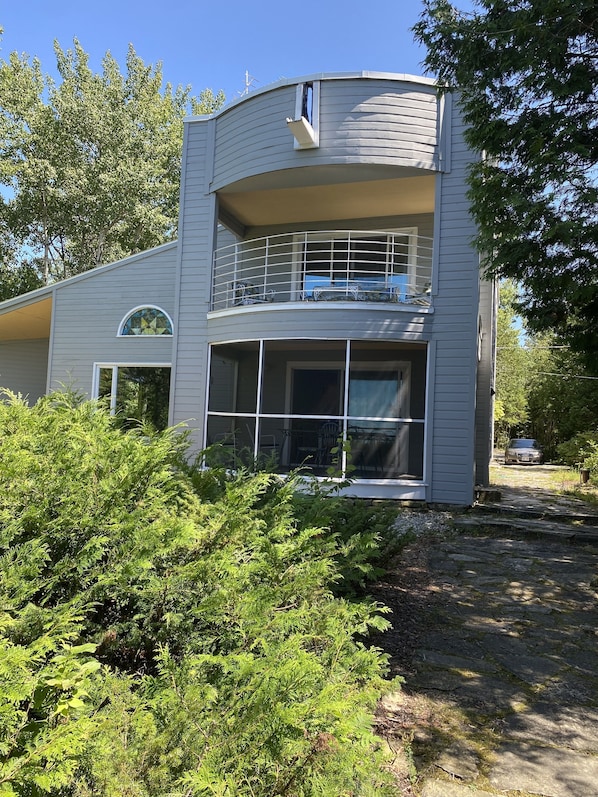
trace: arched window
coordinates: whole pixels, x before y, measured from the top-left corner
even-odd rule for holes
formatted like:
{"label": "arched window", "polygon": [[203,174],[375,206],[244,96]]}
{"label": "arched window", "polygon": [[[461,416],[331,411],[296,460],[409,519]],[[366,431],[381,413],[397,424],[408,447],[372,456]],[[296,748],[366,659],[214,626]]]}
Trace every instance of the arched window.
{"label": "arched window", "polygon": [[118,335],[123,336],[173,335],[173,326],[172,321],[166,312],[155,306],[143,306],[133,309],[123,320],[120,325]]}

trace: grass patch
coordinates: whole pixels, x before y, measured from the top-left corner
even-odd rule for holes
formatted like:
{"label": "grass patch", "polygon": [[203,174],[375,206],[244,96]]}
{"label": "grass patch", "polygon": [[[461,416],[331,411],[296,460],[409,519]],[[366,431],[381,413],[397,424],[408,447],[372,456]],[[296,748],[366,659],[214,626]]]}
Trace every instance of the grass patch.
{"label": "grass patch", "polygon": [[585,484],[581,483],[579,469],[565,466],[507,466],[495,464],[490,467],[490,482],[492,486],[501,487],[525,487],[533,489],[541,489],[553,492],[557,495],[571,496],[592,504],[598,504],[598,482],[591,480]]}

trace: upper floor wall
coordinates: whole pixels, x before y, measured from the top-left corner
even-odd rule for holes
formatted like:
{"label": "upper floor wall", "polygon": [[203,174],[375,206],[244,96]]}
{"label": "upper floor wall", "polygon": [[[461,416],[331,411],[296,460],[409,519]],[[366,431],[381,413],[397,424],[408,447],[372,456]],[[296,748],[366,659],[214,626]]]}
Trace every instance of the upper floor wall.
{"label": "upper floor wall", "polygon": [[[213,181],[213,189],[218,190],[238,180],[262,173],[297,167],[305,167],[326,164],[367,163],[398,167],[436,170],[438,166],[438,111],[439,101],[435,87],[431,82],[397,79],[397,76],[375,77],[362,75],[319,78],[312,76],[284,85],[277,84],[260,94],[251,94],[251,101],[233,106],[218,118]],[[319,87],[318,118],[315,123],[319,137],[318,147],[295,151],[286,120],[295,118],[297,94],[301,86],[310,83]]]}
{"label": "upper floor wall", "polygon": [[[434,212],[435,174],[449,168],[451,147],[450,95],[439,96],[433,81],[422,78],[366,72],[334,75],[314,75],[291,81],[283,81],[243,98],[214,116],[191,119],[187,125],[185,174],[190,178],[202,175],[204,192],[217,195],[219,220],[244,238],[248,229],[370,218],[391,217]],[[287,122],[301,117],[302,95],[308,88],[311,106],[307,112],[315,137],[314,146],[299,147]]]}

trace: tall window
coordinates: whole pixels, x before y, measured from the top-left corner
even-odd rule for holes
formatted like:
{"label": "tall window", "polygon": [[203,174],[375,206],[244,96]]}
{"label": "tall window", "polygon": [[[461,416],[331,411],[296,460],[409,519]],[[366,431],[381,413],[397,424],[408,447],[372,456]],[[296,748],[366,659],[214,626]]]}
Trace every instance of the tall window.
{"label": "tall window", "polygon": [[102,365],[97,367],[96,376],[96,397],[107,399],[111,413],[117,416],[120,424],[125,428],[131,428],[141,425],[149,425],[159,431],[165,429],[168,424],[170,382],[171,366],[161,365],[156,366]]}

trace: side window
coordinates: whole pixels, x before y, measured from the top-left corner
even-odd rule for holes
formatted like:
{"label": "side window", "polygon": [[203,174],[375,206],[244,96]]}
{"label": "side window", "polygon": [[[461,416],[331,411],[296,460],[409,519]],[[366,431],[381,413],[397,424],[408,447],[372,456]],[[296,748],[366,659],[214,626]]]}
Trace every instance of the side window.
{"label": "side window", "polygon": [[120,365],[102,365],[97,367],[96,378],[97,387],[95,391],[96,397],[107,400],[112,414],[118,416],[119,424],[124,428],[133,428],[147,423],[158,431],[165,429],[168,424],[169,398],[171,367],[166,365],[144,366]]}
{"label": "side window", "polygon": [[144,306],[136,308],[132,311],[124,318],[119,327],[118,336],[173,335],[173,322],[166,312],[155,306]]}
{"label": "side window", "polygon": [[297,84],[295,108],[295,116],[286,118],[287,124],[295,139],[295,149],[305,149],[319,147],[319,81]]}

